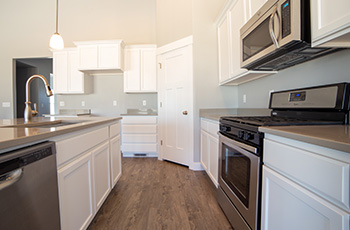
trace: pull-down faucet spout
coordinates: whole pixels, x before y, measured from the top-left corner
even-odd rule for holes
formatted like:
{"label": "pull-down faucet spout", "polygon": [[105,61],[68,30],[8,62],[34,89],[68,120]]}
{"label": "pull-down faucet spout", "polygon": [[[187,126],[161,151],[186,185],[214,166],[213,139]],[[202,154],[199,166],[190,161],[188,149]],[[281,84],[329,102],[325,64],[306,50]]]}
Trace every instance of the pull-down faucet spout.
{"label": "pull-down faucet spout", "polygon": [[26,85],[26,98],[24,114],[24,120],[27,122],[32,120],[32,116],[38,115],[37,114],[36,107],[36,105],[34,110],[33,111],[31,107],[30,96],[30,84],[33,79],[38,78],[42,80],[45,86],[46,94],[49,97],[53,95],[50,87],[45,77],[41,75],[33,75],[27,80]]}

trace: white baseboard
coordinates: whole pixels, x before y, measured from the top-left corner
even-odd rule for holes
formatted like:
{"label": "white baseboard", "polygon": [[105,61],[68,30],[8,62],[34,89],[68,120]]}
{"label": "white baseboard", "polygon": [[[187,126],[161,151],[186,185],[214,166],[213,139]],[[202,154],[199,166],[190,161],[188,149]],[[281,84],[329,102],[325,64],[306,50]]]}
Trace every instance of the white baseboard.
{"label": "white baseboard", "polygon": [[204,171],[204,169],[201,164],[200,162],[193,162],[189,165],[189,169],[195,171]]}

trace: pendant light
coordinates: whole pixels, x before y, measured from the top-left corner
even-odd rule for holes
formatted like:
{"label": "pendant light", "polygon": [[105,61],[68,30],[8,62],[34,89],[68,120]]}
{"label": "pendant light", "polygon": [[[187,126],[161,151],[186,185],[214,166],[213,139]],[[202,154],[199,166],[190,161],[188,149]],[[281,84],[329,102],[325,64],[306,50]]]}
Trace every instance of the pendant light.
{"label": "pendant light", "polygon": [[64,48],[64,43],[63,39],[59,33],[58,32],[58,0],[56,0],[56,31],[52,36],[49,44],[50,48],[57,50],[59,50]]}

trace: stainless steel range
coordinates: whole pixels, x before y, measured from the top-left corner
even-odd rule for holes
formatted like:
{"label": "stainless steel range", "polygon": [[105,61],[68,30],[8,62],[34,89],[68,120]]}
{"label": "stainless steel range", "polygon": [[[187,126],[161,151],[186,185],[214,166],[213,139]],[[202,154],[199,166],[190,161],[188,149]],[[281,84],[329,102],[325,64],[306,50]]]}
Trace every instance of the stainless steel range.
{"label": "stainless steel range", "polygon": [[220,117],[219,145],[219,178],[218,201],[234,229],[238,230],[253,229],[260,229],[261,171],[263,151],[263,142],[264,134],[258,131],[260,126],[304,125],[320,125],[349,124],[349,107],[350,83],[341,83],[335,84],[275,92],[271,94],[269,108],[272,109],[271,116],[224,117]]}

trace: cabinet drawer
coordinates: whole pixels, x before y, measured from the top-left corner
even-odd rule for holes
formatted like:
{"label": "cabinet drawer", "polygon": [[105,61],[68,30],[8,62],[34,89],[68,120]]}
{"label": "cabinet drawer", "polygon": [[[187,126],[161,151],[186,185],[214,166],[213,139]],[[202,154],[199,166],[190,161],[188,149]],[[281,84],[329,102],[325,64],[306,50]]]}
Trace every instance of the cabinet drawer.
{"label": "cabinet drawer", "polygon": [[122,146],[122,150],[123,152],[140,153],[144,153],[157,152],[157,144],[123,144]]}
{"label": "cabinet drawer", "polygon": [[350,206],[349,197],[350,177],[349,164],[341,161],[339,161],[326,157],[320,155],[315,152],[301,149],[274,141],[266,139],[264,141],[264,164],[278,171],[282,174],[290,178],[305,187],[318,194],[326,199],[343,208],[349,210]]}
{"label": "cabinet drawer", "polygon": [[131,133],[132,134],[144,134],[148,133],[149,134],[156,134],[157,132],[157,125],[123,125],[122,129],[122,133],[125,134]]}
{"label": "cabinet drawer", "polygon": [[122,138],[123,145],[125,143],[157,143],[157,134],[144,134],[146,135],[140,134],[124,134]]}
{"label": "cabinet drawer", "polygon": [[122,123],[125,124],[157,124],[157,116],[125,116],[124,118],[123,116]]}
{"label": "cabinet drawer", "polygon": [[117,123],[112,125],[111,124],[109,131],[109,136],[112,137],[120,135],[120,122]]}
{"label": "cabinet drawer", "polygon": [[57,165],[59,166],[64,163],[69,161],[69,160],[74,158],[80,154],[102,142],[109,139],[109,132],[108,127],[105,127],[100,129],[96,130],[77,136],[60,141],[56,142],[57,156]]}
{"label": "cabinet drawer", "polygon": [[201,129],[207,132],[212,135],[212,136],[217,137],[217,133],[219,130],[219,123],[217,122],[206,120],[202,118],[201,121]]}

